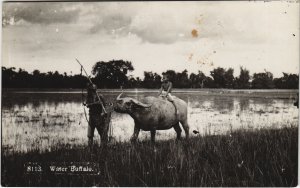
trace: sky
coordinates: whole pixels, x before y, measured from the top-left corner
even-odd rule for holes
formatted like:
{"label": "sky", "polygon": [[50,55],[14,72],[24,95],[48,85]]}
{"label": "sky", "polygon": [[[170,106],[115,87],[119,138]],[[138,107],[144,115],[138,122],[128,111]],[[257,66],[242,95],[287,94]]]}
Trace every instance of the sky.
{"label": "sky", "polygon": [[2,4],[2,66],[21,68],[31,72],[36,69],[42,72],[55,71],[77,74],[81,71],[74,58],[79,59],[89,73],[97,61],[107,61],[115,59],[121,59],[132,62],[135,69],[130,75],[142,77],[145,70],[160,73],[170,69],[180,72],[186,69],[189,73],[201,71],[208,75],[210,71],[217,67],[234,68],[234,75],[238,76],[240,67],[247,68],[251,73],[269,71],[273,73],[275,77],[281,77],[283,72],[299,74],[299,1],[235,1],[219,1],[203,2],[26,2],[7,2]]}

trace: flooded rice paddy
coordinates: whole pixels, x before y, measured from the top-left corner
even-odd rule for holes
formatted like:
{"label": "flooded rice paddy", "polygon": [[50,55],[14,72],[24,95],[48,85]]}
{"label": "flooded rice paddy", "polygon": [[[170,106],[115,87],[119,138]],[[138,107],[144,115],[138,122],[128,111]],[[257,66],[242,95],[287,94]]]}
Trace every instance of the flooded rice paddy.
{"label": "flooded rice paddy", "polygon": [[[37,149],[41,151],[49,150],[53,147],[66,144],[71,146],[74,145],[87,145],[87,123],[82,102],[82,95],[81,91],[67,92],[40,92],[4,91],[2,94],[2,150],[5,152],[27,152],[31,150]],[[208,135],[229,134],[236,129],[258,130],[262,128],[278,128],[298,126],[298,110],[293,104],[296,91],[257,91],[253,94],[254,91],[237,91],[229,90],[225,91],[217,90],[207,90],[203,91],[185,91],[175,92],[174,95],[185,100],[188,104],[188,122],[190,126],[190,135],[194,135],[193,130],[197,130],[202,135]],[[129,115],[113,112],[111,122],[111,128],[110,132],[113,141],[118,142],[128,142],[133,132],[134,121]],[[158,92],[131,90],[124,93],[127,96],[138,99],[145,96],[155,96]],[[157,140],[175,139],[176,135],[175,130],[171,129],[166,131],[157,131]],[[113,102],[119,92],[111,91],[105,91],[103,94],[108,101]],[[141,131],[139,138],[141,140],[149,139],[151,133]],[[95,130],[95,139],[99,140],[99,135]],[[86,112],[88,116],[87,108]]]}

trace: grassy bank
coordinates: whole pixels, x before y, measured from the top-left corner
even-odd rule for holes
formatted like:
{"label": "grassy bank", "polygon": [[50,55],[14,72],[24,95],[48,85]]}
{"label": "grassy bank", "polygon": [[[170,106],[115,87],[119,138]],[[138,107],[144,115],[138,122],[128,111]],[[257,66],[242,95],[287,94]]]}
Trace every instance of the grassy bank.
{"label": "grassy bank", "polygon": [[[90,153],[87,148],[78,146],[76,147],[65,146],[63,150],[61,146],[51,149],[51,151],[41,154],[37,151],[33,151],[26,154],[17,153],[9,154],[2,156],[2,185],[5,186],[296,186],[298,181],[297,177],[298,142],[298,128],[286,128],[279,130],[264,130],[257,132],[236,131],[230,135],[218,136],[202,136],[192,138],[188,141],[182,141],[178,143],[173,141],[158,142],[155,146],[148,142],[138,143],[134,145],[126,144],[118,144],[109,146],[106,150],[96,150],[94,154]],[[49,173],[24,174],[24,165],[27,161],[44,163],[47,162],[74,162],[87,161],[100,163],[101,175],[61,175]]]}

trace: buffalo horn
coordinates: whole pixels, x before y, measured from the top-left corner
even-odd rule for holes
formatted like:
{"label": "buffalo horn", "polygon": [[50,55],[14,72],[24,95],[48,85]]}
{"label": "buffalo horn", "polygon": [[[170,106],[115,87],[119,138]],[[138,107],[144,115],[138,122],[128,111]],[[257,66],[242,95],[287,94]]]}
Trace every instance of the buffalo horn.
{"label": "buffalo horn", "polygon": [[123,93],[119,94],[116,100],[121,100],[121,97]]}

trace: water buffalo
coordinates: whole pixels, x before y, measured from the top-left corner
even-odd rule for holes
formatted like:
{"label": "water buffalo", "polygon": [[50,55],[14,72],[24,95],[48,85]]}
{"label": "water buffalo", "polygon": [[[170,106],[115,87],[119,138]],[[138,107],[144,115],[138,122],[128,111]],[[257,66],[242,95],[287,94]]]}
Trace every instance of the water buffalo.
{"label": "water buffalo", "polygon": [[174,96],[174,101],[177,107],[179,113],[177,115],[174,107],[172,103],[165,99],[161,97],[155,97],[149,96],[144,98],[140,101],[132,98],[127,97],[121,98],[122,93],[117,97],[114,109],[115,111],[121,113],[127,113],[133,118],[135,123],[134,132],[131,138],[131,141],[134,142],[137,140],[140,129],[151,132],[151,141],[154,142],[155,138],[156,130],[165,130],[169,129],[174,128],[177,134],[178,141],[181,137],[181,129],[179,123],[181,124],[185,132],[187,140],[189,137],[189,126],[187,122],[187,103],[184,101]]}

